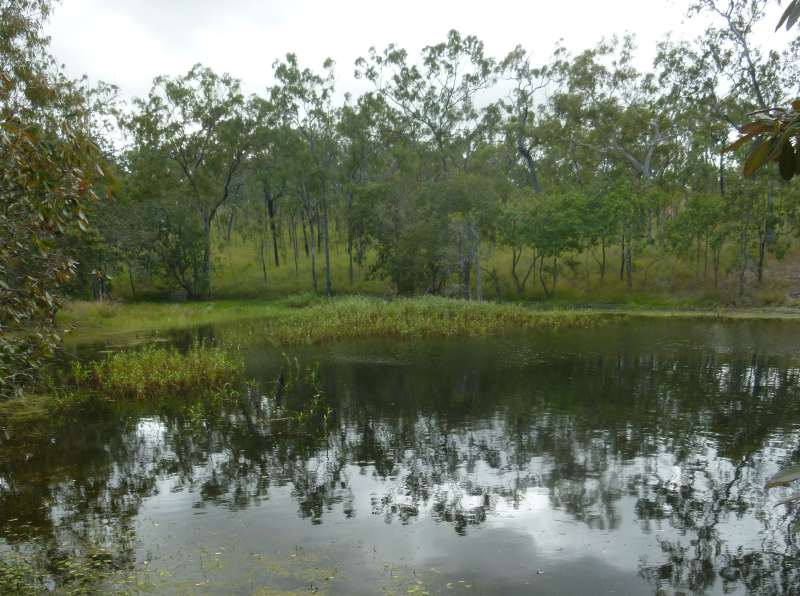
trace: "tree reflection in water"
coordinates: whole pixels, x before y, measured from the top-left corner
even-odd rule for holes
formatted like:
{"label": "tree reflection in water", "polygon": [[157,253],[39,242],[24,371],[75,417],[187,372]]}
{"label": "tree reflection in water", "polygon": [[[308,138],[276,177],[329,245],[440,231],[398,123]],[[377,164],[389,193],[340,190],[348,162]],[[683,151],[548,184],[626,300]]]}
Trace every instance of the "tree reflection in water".
{"label": "tree reflection in water", "polygon": [[[800,587],[800,553],[796,542],[797,504],[774,506],[780,496],[765,493],[764,482],[777,469],[800,461],[798,428],[800,371],[784,359],[709,351],[640,353],[631,350],[541,355],[519,364],[508,358],[508,344],[483,348],[476,341],[451,357],[377,363],[368,359],[323,359],[320,372],[323,393],[337,415],[328,419],[278,420],[287,411],[301,411],[312,388],[296,382],[276,399],[272,383],[264,381],[235,398],[206,403],[89,407],[59,419],[36,435],[12,436],[0,446],[0,527],[6,548],[39,553],[49,560],[107,550],[116,570],[136,567],[134,521],[145,498],[158,498],[168,478],[171,492],[193,492],[197,509],[216,507],[235,512],[266,503],[275,487],[290,487],[299,515],[316,525],[339,513],[356,524],[360,515],[380,516],[389,524],[449,523],[458,534],[468,534],[500,512],[513,516],[533,494],[546,495],[547,506],[594,531],[619,532],[625,519],[632,519],[660,548],[660,558],[642,556],[637,573],[658,589],[700,593],[745,587],[751,593],[786,594]],[[353,474],[371,477],[380,489],[369,492],[370,511],[361,511]]]}

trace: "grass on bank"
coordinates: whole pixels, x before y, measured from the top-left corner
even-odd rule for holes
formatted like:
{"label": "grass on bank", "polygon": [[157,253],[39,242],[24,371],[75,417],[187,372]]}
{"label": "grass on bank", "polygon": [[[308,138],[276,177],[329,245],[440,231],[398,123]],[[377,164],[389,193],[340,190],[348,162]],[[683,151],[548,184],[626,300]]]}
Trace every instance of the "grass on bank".
{"label": "grass on bank", "polygon": [[447,336],[482,336],[515,331],[528,332],[556,329],[562,327],[584,327],[622,317],[619,313],[570,309],[540,310],[517,304],[476,303],[462,300],[428,297],[388,300],[370,297],[351,296],[328,299],[307,295],[299,295],[276,301],[222,301],[195,303],[71,303],[59,317],[61,324],[74,327],[67,340],[72,344],[108,340],[124,334],[162,332],[236,321],[252,321],[252,328],[279,344],[313,343],[348,338],[373,336],[406,337]]}
{"label": "grass on bank", "polygon": [[186,396],[198,397],[221,391],[240,377],[244,369],[243,361],[222,348],[195,344],[185,354],[172,347],[147,346],[141,349],[110,354],[104,359],[87,364],[73,363],[72,377],[79,388],[100,392],[117,398],[152,399]]}
{"label": "grass on bank", "polygon": [[478,336],[514,331],[525,332],[566,327],[584,327],[627,317],[663,317],[730,319],[800,319],[800,310],[792,308],[715,309],[707,308],[653,308],[645,306],[578,307],[564,303],[546,306],[511,303],[479,303],[453,299],[427,297],[387,300],[373,297],[351,296],[328,299],[310,294],[301,294],[274,301],[254,300],[165,303],[120,303],[72,302],[59,316],[59,323],[65,327],[75,327],[66,340],[71,344],[115,341],[128,342],[133,334],[147,334],[192,328],[205,325],[250,320],[254,329],[267,335],[278,344],[293,344],[369,336],[414,337],[455,335]]}

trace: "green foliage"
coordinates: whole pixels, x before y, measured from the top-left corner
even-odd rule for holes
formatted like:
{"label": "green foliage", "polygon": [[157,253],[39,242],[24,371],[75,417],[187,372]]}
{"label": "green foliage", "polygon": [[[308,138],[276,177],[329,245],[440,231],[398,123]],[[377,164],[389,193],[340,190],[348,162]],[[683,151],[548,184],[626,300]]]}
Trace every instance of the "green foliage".
{"label": "green foliage", "polygon": [[[768,267],[788,253],[797,230],[796,196],[786,187],[770,185],[766,194],[737,174],[741,164],[748,175],[773,158],[787,179],[798,165],[796,130],[775,111],[743,130],[747,139],[721,158],[731,122],[788,98],[800,79],[800,71],[790,59],[800,44],[796,39],[785,53],[765,52],[755,45],[753,32],[765,13],[762,0],[693,0],[689,13],[709,18],[703,38],[685,43],[662,42],[652,69],[638,69],[634,36],[612,37],[574,54],[561,47],[539,64],[520,46],[500,60],[488,55],[480,39],[453,31],[415,56],[396,46],[374,49],[356,62],[356,74],[372,85],[372,90],[337,103],[334,63],[327,59],[318,71],[304,67],[293,53],[273,63],[274,83],[259,95],[245,96],[237,79],[196,64],[185,76],[156,76],[149,94],[118,115],[127,144],[113,159],[122,181],[115,204],[93,204],[91,188],[105,184],[92,165],[98,148],[50,155],[48,161],[68,169],[81,204],[54,205],[42,244],[21,242],[9,244],[15,283],[30,283],[29,271],[65,272],[52,287],[38,282],[26,290],[39,292],[35,308],[3,320],[7,360],[36,363],[53,344],[46,323],[64,293],[100,299],[116,297],[278,297],[303,291],[456,296],[473,299],[512,297],[624,302],[670,299],[679,287],[687,300],[750,300],[757,294],[780,303],[782,287],[762,286]],[[110,99],[111,87],[84,91],[56,76],[50,84],[58,93],[37,94],[41,87],[9,95],[38,108],[30,126],[51,126],[67,113],[87,143],[100,142],[108,154],[114,143],[102,133],[108,111],[95,109]],[[16,87],[44,69],[43,41],[35,33],[27,53],[13,43],[4,48],[21,68],[7,83]],[[48,4],[19,0],[6,9],[28,15],[5,26],[11,38],[27,27],[37,33]],[[766,141],[748,159],[743,146],[779,131],[781,142]],[[17,386],[32,377],[33,366],[18,366]],[[48,271],[47,255],[65,257]],[[19,157],[42,174],[31,155]],[[83,230],[88,219],[95,224],[90,234]]]}
{"label": "green foliage", "polygon": [[88,227],[87,210],[98,198],[95,192],[107,170],[91,131],[92,109],[83,90],[60,74],[47,52],[47,39],[42,32],[43,23],[50,10],[50,2],[32,0],[8,0],[0,3],[0,106],[0,187],[3,203],[0,213],[0,399],[19,393],[36,379],[43,362],[52,354],[60,339],[52,324],[52,319],[60,304],[60,289],[73,279],[77,264],[73,254],[64,249],[63,241],[69,234],[84,234]]}
{"label": "green foliage", "polygon": [[[157,236],[160,246],[153,254],[169,279],[184,289],[189,298],[208,297],[210,292],[211,252],[211,228],[220,209],[236,191],[238,174],[252,142],[252,131],[258,110],[242,96],[239,81],[227,75],[220,76],[209,69],[196,64],[184,77],[157,77],[147,98],[136,101],[136,111],[124,122],[134,139],[134,149],[129,156],[132,179],[129,185],[131,201],[147,201],[157,212],[150,217],[159,222]],[[139,246],[148,246],[146,237],[138,239]],[[200,255],[199,267],[196,261],[198,251]]]}
{"label": "green foliage", "polygon": [[239,358],[220,348],[195,344],[184,354],[175,349],[149,346],[139,350],[113,353],[104,360],[87,364],[73,363],[72,374],[78,387],[99,392],[111,398],[154,399],[183,396],[188,397],[199,397],[220,391],[233,382],[237,380],[243,369],[243,363]]}

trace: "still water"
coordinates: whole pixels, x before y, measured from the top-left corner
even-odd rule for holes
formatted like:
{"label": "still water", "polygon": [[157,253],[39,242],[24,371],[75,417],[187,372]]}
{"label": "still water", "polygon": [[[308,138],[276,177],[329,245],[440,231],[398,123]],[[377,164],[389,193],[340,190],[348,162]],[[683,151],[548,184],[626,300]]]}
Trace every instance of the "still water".
{"label": "still water", "polygon": [[[775,505],[794,492],[792,488],[765,490],[765,481],[780,468],[800,462],[800,325],[784,322],[640,321],[525,337],[410,341],[368,340],[297,349],[286,355],[252,338],[243,349],[253,385],[225,403],[180,407],[92,408],[19,445],[6,436],[0,452],[0,548],[56,554],[100,547],[108,549],[121,576],[135,576],[150,592],[188,594],[274,594],[315,592],[337,594],[800,594],[799,504]],[[323,396],[331,411],[325,422],[296,423],[274,420],[283,400],[301,403],[313,393]],[[287,383],[295,357],[301,368],[317,362],[316,382]],[[248,336],[241,328],[204,329],[215,338]]]}

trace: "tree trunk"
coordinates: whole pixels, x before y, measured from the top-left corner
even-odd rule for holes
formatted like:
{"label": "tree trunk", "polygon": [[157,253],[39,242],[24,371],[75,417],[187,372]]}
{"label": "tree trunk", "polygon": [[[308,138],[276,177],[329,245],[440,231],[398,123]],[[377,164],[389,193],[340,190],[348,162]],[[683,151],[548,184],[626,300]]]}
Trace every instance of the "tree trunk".
{"label": "tree trunk", "polygon": [[769,220],[773,202],[773,198],[771,193],[768,193],[766,198],[767,204],[764,217],[763,224],[761,227],[759,238],[759,253],[757,277],[759,287],[763,283],[763,273],[766,255],[766,250],[770,235],[770,229]]}
{"label": "tree trunk", "polygon": [[270,191],[265,194],[265,199],[271,235],[272,235],[275,267],[280,268],[280,261],[278,248],[277,231],[275,212],[275,197]]}
{"label": "tree trunk", "polygon": [[482,281],[481,277],[480,258],[480,247],[479,243],[476,243],[474,254],[474,263],[476,279],[476,298],[479,303],[484,301],[483,300]]}
{"label": "tree trunk", "polygon": [[[313,230],[307,233],[306,228],[306,222],[305,218],[301,213],[301,226],[303,234],[304,246],[306,258],[308,258],[310,253],[309,252],[309,235],[313,237]],[[309,228],[311,228],[311,224],[309,220]]]}
{"label": "tree trunk", "polygon": [[536,194],[537,193],[541,192],[541,188],[538,176],[537,167],[536,163],[529,148],[526,145],[523,139],[518,139],[517,144],[517,148],[520,155],[523,159],[526,165],[526,174],[529,184]]}
{"label": "tree trunk", "polygon": [[620,268],[619,275],[620,281],[624,280],[625,264],[625,259],[626,247],[625,236],[624,231],[621,238]]}
{"label": "tree trunk", "polygon": [[136,291],[135,276],[134,269],[131,263],[128,263],[128,278],[132,296],[132,298],[136,299]]}
{"label": "tree trunk", "polygon": [[266,285],[267,279],[267,265],[266,261],[267,259],[265,254],[266,250],[263,234],[260,239],[259,246],[259,256],[262,269],[263,280]]}
{"label": "tree trunk", "polygon": [[207,218],[204,222],[204,246],[201,276],[199,283],[197,294],[199,298],[210,298],[211,294],[211,281],[210,277],[211,269],[211,233],[212,221]]}
{"label": "tree trunk", "polygon": [[632,252],[631,241],[629,237],[627,244],[625,254],[626,285],[628,290],[632,290],[632,272],[633,268],[632,261]]}
{"label": "tree trunk", "polygon": [[601,282],[604,281],[606,268],[606,239],[604,235],[601,239],[601,251],[602,257],[600,269],[600,274]]}
{"label": "tree trunk", "polygon": [[550,292],[547,286],[547,284],[543,265],[545,257],[543,254],[539,259],[539,275],[540,283],[544,291],[545,297],[550,297]]}
{"label": "tree trunk", "polygon": [[348,237],[348,244],[347,248],[348,260],[348,265],[349,281],[351,286],[354,285],[354,266],[353,253],[352,238]]}
{"label": "tree trunk", "polygon": [[[316,257],[317,243],[312,240],[310,244],[311,271],[313,292],[316,294],[318,291],[318,286],[316,264]],[[314,225],[311,217],[309,216],[308,226],[309,224],[309,234],[313,240],[314,237]]]}
{"label": "tree trunk", "polygon": [[292,224],[289,230],[290,236],[290,243],[292,247],[294,263],[295,267],[295,272],[296,278],[299,274],[298,253],[298,242],[296,226],[296,220],[292,219]]}
{"label": "tree trunk", "polygon": [[230,216],[229,216],[226,228],[226,242],[230,243],[232,235],[232,231],[235,218],[235,211],[231,210]]}
{"label": "tree trunk", "polygon": [[520,280],[517,271],[517,266],[521,259],[523,249],[512,246],[512,277],[517,291],[520,296],[524,293],[524,288],[525,284]]}
{"label": "tree trunk", "polygon": [[352,222],[351,223],[352,215],[352,211],[353,195],[352,190],[348,193],[348,215],[347,238],[348,269],[350,286],[354,285],[353,253],[353,245]]}
{"label": "tree trunk", "polygon": [[325,261],[325,291],[327,296],[331,297],[333,294],[331,276],[331,259],[329,241],[328,210],[327,200],[323,198],[323,211],[322,232]]}
{"label": "tree trunk", "polygon": [[743,298],[746,278],[746,269],[747,253],[746,238],[744,228],[744,222],[743,222],[740,234],[739,245],[739,281],[738,294],[740,299]]}

